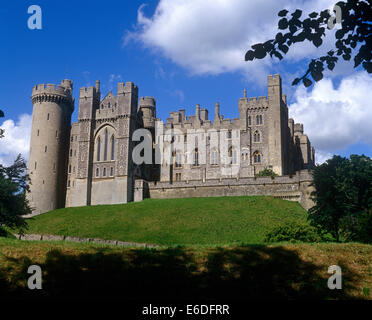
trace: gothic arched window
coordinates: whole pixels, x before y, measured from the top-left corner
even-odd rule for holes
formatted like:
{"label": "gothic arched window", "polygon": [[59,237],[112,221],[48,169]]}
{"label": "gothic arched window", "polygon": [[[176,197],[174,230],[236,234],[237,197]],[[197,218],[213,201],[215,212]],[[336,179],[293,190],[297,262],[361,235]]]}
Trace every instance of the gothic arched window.
{"label": "gothic arched window", "polygon": [[262,157],[261,153],[260,153],[257,151],[256,151],[253,156],[253,160],[255,164],[258,164],[262,162]]}
{"label": "gothic arched window", "polygon": [[251,126],[252,124],[251,116],[248,116],[247,123],[248,121],[248,126]]}
{"label": "gothic arched window", "polygon": [[254,134],[254,142],[260,142],[260,134],[257,130]]}

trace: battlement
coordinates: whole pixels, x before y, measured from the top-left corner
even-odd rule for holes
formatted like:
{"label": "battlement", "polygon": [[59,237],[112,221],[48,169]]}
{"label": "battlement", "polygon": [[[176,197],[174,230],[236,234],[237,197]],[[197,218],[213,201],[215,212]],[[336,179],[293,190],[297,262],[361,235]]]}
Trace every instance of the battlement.
{"label": "battlement", "polygon": [[249,102],[250,105],[267,105],[268,101],[268,98],[265,96],[259,96],[258,98],[256,97],[249,97],[249,99],[241,99],[239,100],[244,100]]}
{"label": "battlement", "polygon": [[128,82],[124,83],[118,83],[117,90],[117,95],[121,94],[130,93],[136,90],[138,90],[138,87],[132,82]]}
{"label": "battlement", "polygon": [[39,84],[33,87],[32,92],[32,97],[43,94],[50,94],[63,96],[67,98],[72,98],[72,81],[70,80],[62,80],[61,85],[50,84]]}
{"label": "battlement", "polygon": [[275,74],[273,75],[268,75],[268,86],[277,86],[281,85],[281,78],[279,74]]}
{"label": "battlement", "polygon": [[81,99],[82,98],[93,98],[94,95],[96,90],[95,91],[95,87],[91,87],[93,86],[89,87],[84,87],[80,88],[79,98]]}

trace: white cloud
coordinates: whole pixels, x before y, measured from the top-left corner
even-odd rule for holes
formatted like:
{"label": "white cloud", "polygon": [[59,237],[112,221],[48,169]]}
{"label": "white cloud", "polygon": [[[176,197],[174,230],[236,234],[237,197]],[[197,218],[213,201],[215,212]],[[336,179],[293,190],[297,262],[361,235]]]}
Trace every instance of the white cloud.
{"label": "white cloud", "polygon": [[32,116],[28,114],[23,114],[19,116],[18,121],[14,122],[16,121],[10,119],[3,122],[0,127],[5,130],[4,138],[0,138],[0,164],[7,165],[12,164],[15,159],[20,152],[24,158],[28,161],[31,129],[32,120]]}
{"label": "white cloud", "polygon": [[332,158],[333,154],[329,152],[327,152],[320,150],[316,150],[315,157],[315,163],[317,164],[321,164],[325,162],[327,160],[331,158]]}
{"label": "white cloud", "polygon": [[[241,71],[257,81],[264,81],[268,69],[276,60],[269,58],[248,63],[244,61],[245,52],[255,43],[265,41],[274,37],[277,32],[278,12],[284,8],[291,10],[302,8],[306,13],[327,8],[335,1],[327,0],[308,1],[300,0],[289,0],[285,1],[269,0],[264,1],[260,0],[160,0],[153,16],[147,18],[143,12],[144,6],[139,7],[137,22],[137,31],[127,33],[124,39],[124,44],[133,39],[139,40],[146,47],[160,52],[166,57],[188,70],[193,74],[217,74],[225,72]],[[313,46],[304,44],[291,50],[287,58],[297,60],[309,56],[318,50]]]}
{"label": "white cloud", "polygon": [[326,78],[316,84],[311,90],[307,90],[303,87],[298,87],[295,93],[295,102],[289,106],[290,116],[294,118],[296,122],[300,122],[304,124],[304,129],[312,143],[315,147],[317,152],[321,152],[321,158],[328,154],[336,151],[345,149],[356,143],[364,143],[372,146],[372,132],[371,128],[372,112],[371,104],[372,98],[372,77],[365,72],[359,72],[342,79],[338,87],[335,86],[331,79]]}

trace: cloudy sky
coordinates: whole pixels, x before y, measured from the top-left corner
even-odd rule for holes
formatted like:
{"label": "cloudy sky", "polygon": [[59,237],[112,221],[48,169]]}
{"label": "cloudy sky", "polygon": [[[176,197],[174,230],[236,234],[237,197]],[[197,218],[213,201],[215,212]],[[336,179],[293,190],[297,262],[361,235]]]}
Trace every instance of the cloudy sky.
{"label": "cloudy sky", "polygon": [[[328,51],[332,46],[335,30],[329,31],[322,47],[318,49],[308,43],[302,43],[292,47],[282,62],[268,58],[248,63],[244,61],[245,53],[253,44],[271,39],[277,32],[278,11],[284,8],[290,10],[301,8],[306,13],[331,7],[335,1],[321,0],[314,1],[286,0],[208,0],[106,1],[104,6],[101,1],[64,1],[63,8],[57,2],[44,0],[37,3],[43,10],[43,30],[28,30],[27,25],[29,2],[6,3],[0,10],[0,38],[3,45],[0,54],[1,67],[0,82],[1,93],[0,108],[5,111],[6,117],[0,120],[0,126],[6,130],[6,137],[0,140],[0,163],[9,164],[19,152],[27,158],[28,154],[32,107],[30,97],[32,86],[39,83],[59,83],[61,79],[69,78],[74,81],[74,94],[77,101],[78,87],[93,85],[96,79],[101,80],[103,93],[114,92],[118,81],[133,81],[139,86],[140,96],[156,96],[158,117],[166,119],[170,111],[185,108],[188,114],[194,114],[196,103],[209,109],[212,119],[215,102],[219,100],[224,117],[238,117],[238,101],[246,87],[249,96],[267,95],[266,81],[268,74],[280,73],[283,80],[284,91],[288,96],[290,115],[298,122],[304,123],[305,130],[316,149],[318,162],[322,162],[333,154],[349,155],[353,153],[372,155],[372,131],[369,126],[372,119],[372,77],[361,70],[354,70],[350,64],[343,62],[336,67],[335,71],[326,73],[326,78],[309,89],[290,86],[292,80],[304,71],[310,59]],[[72,118],[76,120],[76,110]]]}

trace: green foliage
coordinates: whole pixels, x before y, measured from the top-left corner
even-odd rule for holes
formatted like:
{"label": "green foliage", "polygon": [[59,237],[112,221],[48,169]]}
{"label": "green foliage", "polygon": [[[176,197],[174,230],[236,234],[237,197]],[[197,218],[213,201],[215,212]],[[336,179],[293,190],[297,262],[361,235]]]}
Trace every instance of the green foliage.
{"label": "green foliage", "polygon": [[348,215],[342,218],[340,222],[340,238],[345,242],[350,242],[354,241],[368,243],[372,243],[372,209],[368,212],[366,212],[359,215]]}
{"label": "green foliage", "polygon": [[316,228],[308,224],[302,223],[292,223],[276,226],[267,233],[265,237],[265,242],[279,242],[283,241],[298,242],[296,241],[305,242],[320,242],[322,239],[318,232]]}
{"label": "green foliage", "polygon": [[365,156],[351,155],[349,159],[338,156],[334,156],[323,164],[315,167],[313,174],[313,186],[316,188],[312,195],[315,205],[310,211],[309,219],[312,225],[319,225],[327,231],[331,233],[337,241],[349,241],[353,240],[362,241],[371,241],[371,237],[368,238],[368,231],[370,235],[370,219],[372,204],[372,159]]}
{"label": "green foliage", "polygon": [[278,176],[272,169],[265,168],[265,169],[256,174],[255,173],[255,177],[263,177],[268,176],[272,178],[273,179]]}
{"label": "green foliage", "polygon": [[[341,57],[346,61],[350,61],[354,52],[354,68],[361,66],[369,73],[372,73],[372,39],[371,34],[372,12],[372,5],[371,0],[364,1],[346,0],[337,2],[337,6],[341,9],[341,23],[342,27],[335,33],[335,41],[334,48],[325,55],[311,60],[307,70],[303,76],[294,80],[292,84],[296,85],[302,81],[305,87],[311,86],[313,82],[309,79],[310,75],[315,82],[322,80],[325,64],[331,72]],[[320,12],[313,12],[301,20],[302,11],[298,9],[289,15],[288,10],[282,10],[277,14],[280,18],[278,22],[278,29],[281,30],[273,39],[260,43],[251,46],[253,50],[248,50],[245,56],[245,61],[251,61],[255,59],[263,59],[268,54],[282,60],[284,55],[288,53],[290,47],[296,43],[302,42],[306,40],[312,43],[316,47],[320,47],[326,34],[326,30],[332,28],[328,24],[330,21],[334,23],[335,17],[332,17],[327,9]]]}
{"label": "green foliage", "polygon": [[4,113],[0,108],[0,117],[4,117]]}
{"label": "green foliage", "polygon": [[238,196],[230,197],[187,198],[179,199],[147,199],[143,201],[117,205],[106,205],[66,208],[53,211],[36,216],[28,222],[28,232],[38,234],[52,234],[94,238],[111,239],[125,241],[149,243],[164,245],[222,245],[242,243],[263,243],[265,234],[273,225],[296,222],[296,221],[306,223],[307,213],[298,203],[266,196]]}
{"label": "green foliage", "polygon": [[26,223],[22,216],[23,215],[31,213],[32,211],[26,198],[26,193],[28,190],[27,181],[28,177],[26,173],[27,168],[24,160],[19,154],[13,165],[6,167],[0,164],[0,227],[8,227],[12,228],[17,227],[22,231],[26,227]]}

